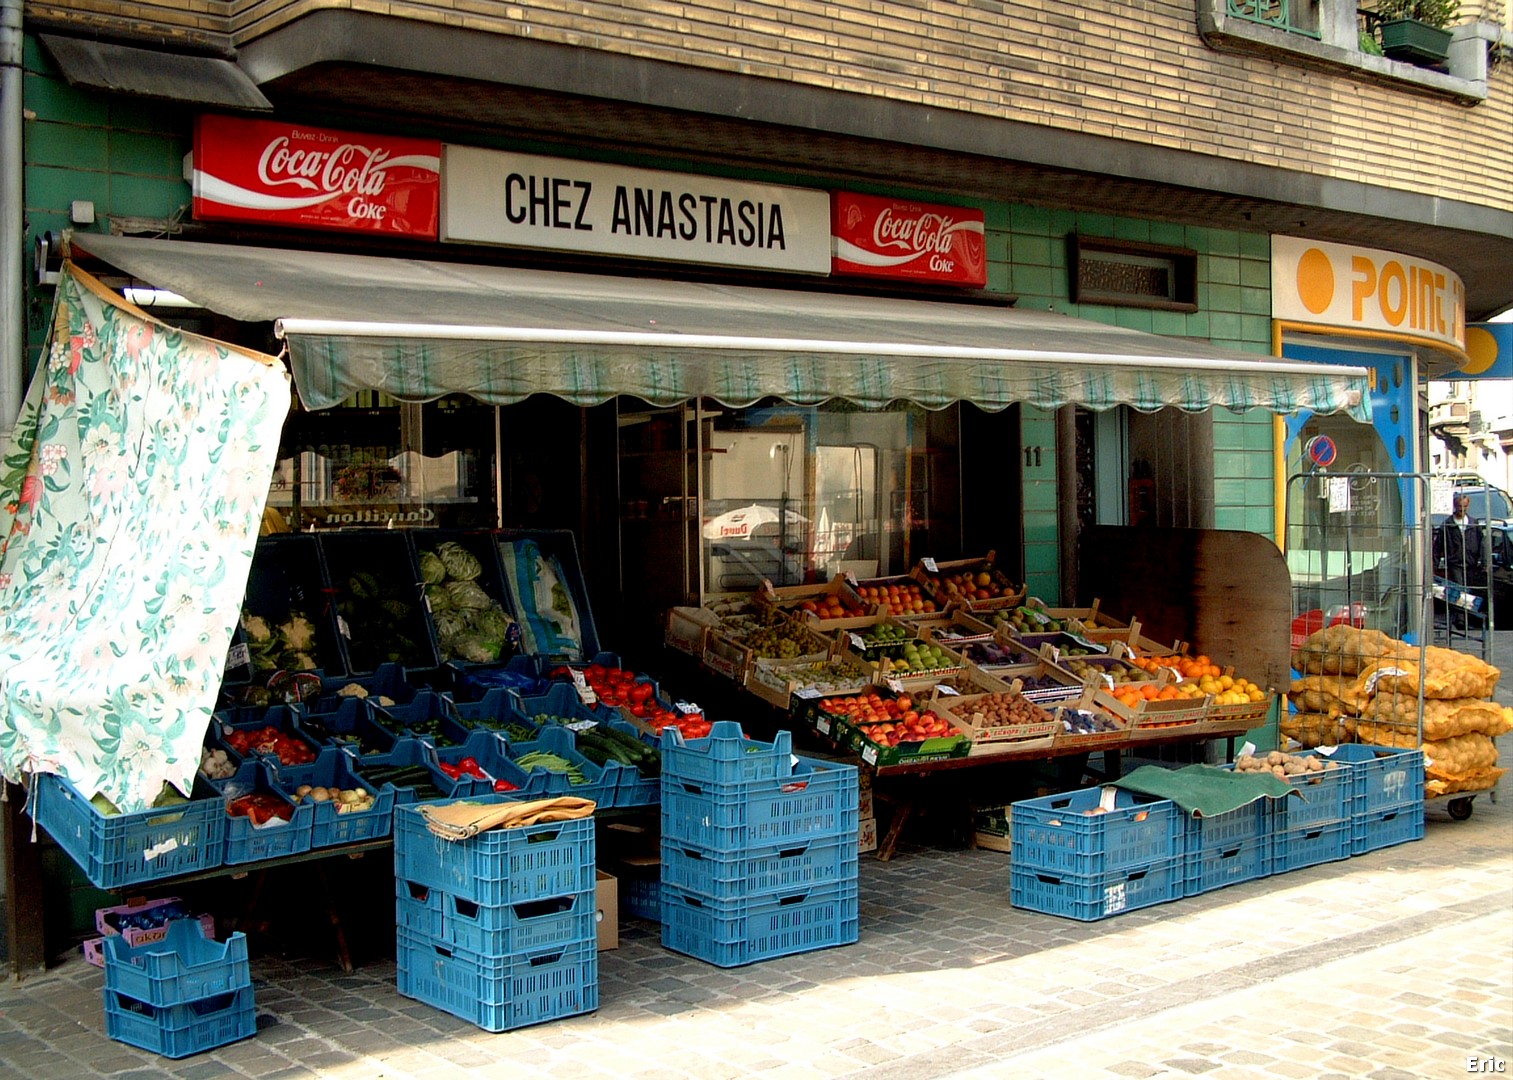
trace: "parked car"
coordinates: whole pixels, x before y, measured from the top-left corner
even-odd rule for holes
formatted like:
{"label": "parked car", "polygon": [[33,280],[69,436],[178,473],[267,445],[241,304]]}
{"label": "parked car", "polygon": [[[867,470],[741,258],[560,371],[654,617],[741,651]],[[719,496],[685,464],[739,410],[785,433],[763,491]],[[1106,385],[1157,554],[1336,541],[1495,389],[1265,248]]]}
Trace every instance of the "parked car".
{"label": "parked car", "polygon": [[[1513,498],[1504,489],[1482,483],[1464,485],[1457,483],[1453,494],[1457,497],[1464,495],[1469,498],[1468,512],[1471,519],[1478,522],[1491,522],[1494,526],[1513,523]],[[1450,515],[1445,513],[1431,514],[1431,525],[1437,529]]]}
{"label": "parked car", "polygon": [[1492,529],[1492,541],[1491,598],[1493,606],[1494,630],[1513,629],[1513,525],[1502,525]]}

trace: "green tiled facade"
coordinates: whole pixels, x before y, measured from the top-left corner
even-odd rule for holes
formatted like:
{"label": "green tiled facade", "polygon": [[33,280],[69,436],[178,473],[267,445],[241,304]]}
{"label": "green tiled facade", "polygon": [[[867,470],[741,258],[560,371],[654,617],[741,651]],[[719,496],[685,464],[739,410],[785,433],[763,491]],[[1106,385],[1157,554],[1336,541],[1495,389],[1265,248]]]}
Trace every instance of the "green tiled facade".
{"label": "green tiled facade", "polygon": [[[1020,305],[1148,332],[1208,339],[1222,346],[1265,354],[1270,351],[1269,236],[1091,213],[1079,213],[999,202],[974,204],[985,213],[989,290],[1016,294]],[[25,187],[27,225],[33,236],[70,227],[69,207],[77,199],[94,203],[98,220],[80,231],[107,230],[113,216],[168,222],[188,215],[190,189],[182,174],[182,158],[188,152],[193,110],[83,92],[69,86],[30,37],[26,39],[24,95],[27,109]],[[1070,233],[1188,247],[1198,252],[1198,312],[1186,313],[1070,303],[1066,237]],[[1214,412],[1215,526],[1273,534],[1272,422],[1268,414],[1240,417],[1221,410]],[[1047,413],[1026,409],[1021,421],[1024,446],[1043,448],[1039,466],[1023,466],[1025,575],[1037,596],[1060,597],[1054,419]],[[29,308],[29,364],[35,365],[48,313],[46,291],[36,291]],[[743,169],[729,172],[743,178],[805,185],[806,178],[791,173]],[[858,184],[857,190],[929,200],[950,199],[938,192],[871,188]],[[632,159],[628,163],[677,170],[676,161]]]}

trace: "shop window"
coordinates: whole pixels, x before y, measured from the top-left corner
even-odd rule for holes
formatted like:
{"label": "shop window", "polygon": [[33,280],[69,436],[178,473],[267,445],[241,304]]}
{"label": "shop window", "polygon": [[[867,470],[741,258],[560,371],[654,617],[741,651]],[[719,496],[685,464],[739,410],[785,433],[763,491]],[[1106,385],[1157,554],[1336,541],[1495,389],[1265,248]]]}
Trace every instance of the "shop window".
{"label": "shop window", "polygon": [[296,412],[289,418],[270,487],[268,505],[290,529],[430,527],[491,527],[497,524],[494,475],[494,409],[465,399],[446,399],[421,405],[378,400],[354,401],[321,413]]}

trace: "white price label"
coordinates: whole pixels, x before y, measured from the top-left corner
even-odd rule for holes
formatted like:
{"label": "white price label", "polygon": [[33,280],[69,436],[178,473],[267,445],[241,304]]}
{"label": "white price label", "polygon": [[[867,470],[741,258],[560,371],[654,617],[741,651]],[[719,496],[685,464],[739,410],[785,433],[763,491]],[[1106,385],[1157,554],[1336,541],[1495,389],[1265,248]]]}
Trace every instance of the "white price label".
{"label": "white price label", "polygon": [[868,764],[875,765],[878,758],[877,748],[869,745],[863,749],[861,756],[864,761]]}
{"label": "white price label", "polygon": [[851,631],[848,636],[853,648],[859,652],[864,651],[866,647],[866,643],[860,635]]}
{"label": "white price label", "polygon": [[1079,645],[1086,648],[1092,652],[1099,653],[1107,653],[1108,649],[1105,645],[1093,642],[1074,634],[1068,634],[1071,639]]}
{"label": "white price label", "polygon": [[899,678],[892,676],[888,676],[884,678],[886,687],[896,693],[903,693],[904,689],[903,682]]}
{"label": "white price label", "polygon": [[584,705],[591,706],[597,704],[598,700],[597,695],[593,689],[585,684],[575,686],[578,696]]}
{"label": "white price label", "polygon": [[817,699],[823,696],[821,691],[812,687],[803,687],[794,690],[794,696],[803,699]]}
{"label": "white price label", "polygon": [[930,557],[926,557],[921,560],[922,565],[925,570],[930,573],[937,573],[938,569],[936,561]]}
{"label": "white price label", "polygon": [[575,732],[588,730],[598,726],[597,720],[581,720],[563,725],[566,728]]}
{"label": "white price label", "polygon": [[702,710],[697,704],[681,700],[676,702],[674,706],[675,710],[685,715],[701,714]]}
{"label": "white price label", "polygon": [[853,571],[847,570],[844,574],[844,578],[847,583],[853,587],[858,586],[858,580]]}
{"label": "white price label", "polygon": [[337,621],[338,629],[341,636],[349,640],[351,639],[351,633],[350,628],[344,617],[337,615]]}
{"label": "white price label", "polygon": [[830,719],[822,716],[816,720],[816,729],[822,734],[829,735],[832,730],[832,723]]}
{"label": "white price label", "polygon": [[1331,476],[1328,481],[1328,508],[1331,513],[1349,512],[1351,508],[1351,497],[1350,478],[1343,476]]}
{"label": "white price label", "polygon": [[943,696],[961,696],[958,690],[943,684],[936,687],[937,693]]}
{"label": "white price label", "polygon": [[225,667],[229,669],[244,666],[250,663],[250,647],[244,643],[240,643],[229,648]]}

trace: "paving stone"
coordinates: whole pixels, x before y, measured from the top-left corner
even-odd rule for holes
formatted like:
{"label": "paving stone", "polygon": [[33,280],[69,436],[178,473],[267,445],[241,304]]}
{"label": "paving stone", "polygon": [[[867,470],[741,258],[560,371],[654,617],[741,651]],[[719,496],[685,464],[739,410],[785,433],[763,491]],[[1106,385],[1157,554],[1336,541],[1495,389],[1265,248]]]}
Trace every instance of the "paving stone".
{"label": "paving stone", "polygon": [[1186,1059],[1174,1059],[1168,1060],[1164,1063],[1171,1067],[1193,1075],[1198,1075],[1209,1072],[1219,1067],[1218,1063],[1206,1059],[1188,1058]]}

